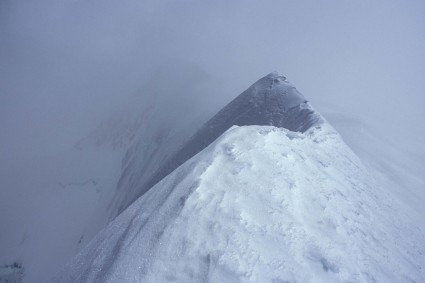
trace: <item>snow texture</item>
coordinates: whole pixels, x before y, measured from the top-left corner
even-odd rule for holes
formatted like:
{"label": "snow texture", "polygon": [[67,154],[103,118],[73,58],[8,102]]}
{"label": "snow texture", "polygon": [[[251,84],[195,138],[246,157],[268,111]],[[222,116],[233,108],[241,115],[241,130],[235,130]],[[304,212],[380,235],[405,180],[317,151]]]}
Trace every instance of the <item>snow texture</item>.
{"label": "snow texture", "polygon": [[53,282],[356,282],[424,282],[425,249],[422,232],[409,221],[385,189],[378,185],[333,128],[325,122],[302,133],[271,126],[255,126],[233,127],[200,153],[188,161],[156,185],[126,210],[101,233],[67,266],[54,278]]}

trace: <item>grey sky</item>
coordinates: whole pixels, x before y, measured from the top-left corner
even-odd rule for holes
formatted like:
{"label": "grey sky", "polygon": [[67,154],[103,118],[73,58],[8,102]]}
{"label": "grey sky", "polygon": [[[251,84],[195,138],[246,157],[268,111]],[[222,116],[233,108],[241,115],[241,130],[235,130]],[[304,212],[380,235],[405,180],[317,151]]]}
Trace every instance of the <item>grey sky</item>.
{"label": "grey sky", "polygon": [[5,0],[0,2],[0,122],[2,155],[11,158],[29,154],[45,154],[50,150],[65,148],[93,128],[120,99],[140,88],[157,66],[195,64],[220,81],[213,92],[222,103],[231,99],[261,77],[275,69],[286,75],[320,112],[336,111],[363,118],[399,142],[403,140],[420,145],[425,142],[423,121],[425,60],[425,3],[421,1],[140,1],[59,0],[23,1]]}

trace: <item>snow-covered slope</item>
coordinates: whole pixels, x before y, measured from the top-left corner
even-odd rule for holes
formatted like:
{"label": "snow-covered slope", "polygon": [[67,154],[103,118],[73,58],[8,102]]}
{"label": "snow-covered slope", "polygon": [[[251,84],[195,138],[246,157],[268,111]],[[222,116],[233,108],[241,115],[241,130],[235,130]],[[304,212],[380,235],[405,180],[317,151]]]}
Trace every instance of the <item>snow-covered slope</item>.
{"label": "snow-covered slope", "polygon": [[52,281],[59,282],[312,282],[421,282],[424,278],[425,250],[422,232],[411,224],[395,204],[387,191],[373,180],[359,160],[344,143],[336,132],[326,122],[303,133],[296,133],[283,128],[264,126],[233,127],[211,145],[180,167],[150,190],[116,219]]}

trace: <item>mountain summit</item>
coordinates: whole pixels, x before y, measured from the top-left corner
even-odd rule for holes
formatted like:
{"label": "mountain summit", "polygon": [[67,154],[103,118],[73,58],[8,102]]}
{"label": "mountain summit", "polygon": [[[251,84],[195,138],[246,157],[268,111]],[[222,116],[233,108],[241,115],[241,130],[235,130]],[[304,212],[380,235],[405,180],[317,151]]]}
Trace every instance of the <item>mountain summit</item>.
{"label": "mountain summit", "polygon": [[304,97],[285,77],[276,72],[272,72],[259,80],[242,93],[227,105],[207,122],[174,154],[167,160],[151,175],[144,178],[138,185],[136,190],[116,200],[117,213],[120,213],[157,183],[189,159],[204,149],[231,127],[235,125],[240,126],[254,125],[263,126],[274,126],[296,132],[304,132],[314,126],[319,126],[324,120],[322,116],[313,109]]}
{"label": "mountain summit", "polygon": [[321,120],[320,115],[313,110],[304,97],[292,84],[288,82],[284,76],[280,75],[276,72],[274,72],[260,79],[226,106],[211,119],[201,130],[200,135],[216,136],[221,134],[233,125],[243,126],[248,125],[268,125],[287,129],[293,131],[304,132],[312,126]]}
{"label": "mountain summit", "polygon": [[357,157],[345,144],[337,132],[318,114],[283,76],[273,73],[261,79],[229,104],[199,130],[143,188],[151,188],[122,213],[86,247],[54,278],[52,282],[422,282],[425,274],[421,267],[425,261],[425,250],[422,232],[410,224],[398,210],[384,186],[377,184]]}

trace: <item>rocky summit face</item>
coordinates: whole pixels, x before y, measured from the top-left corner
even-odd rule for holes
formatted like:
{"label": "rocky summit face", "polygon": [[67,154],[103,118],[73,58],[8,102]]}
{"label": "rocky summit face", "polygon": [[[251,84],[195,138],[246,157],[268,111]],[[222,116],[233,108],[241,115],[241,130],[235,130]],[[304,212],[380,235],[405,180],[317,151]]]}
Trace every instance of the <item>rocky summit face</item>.
{"label": "rocky summit face", "polygon": [[212,118],[201,130],[201,136],[207,133],[211,136],[219,135],[233,125],[243,126],[248,125],[268,125],[287,129],[293,131],[304,132],[314,125],[319,123],[322,119],[319,114],[314,111],[303,96],[292,84],[287,81],[285,77],[274,72],[259,80],[231,102]]}

